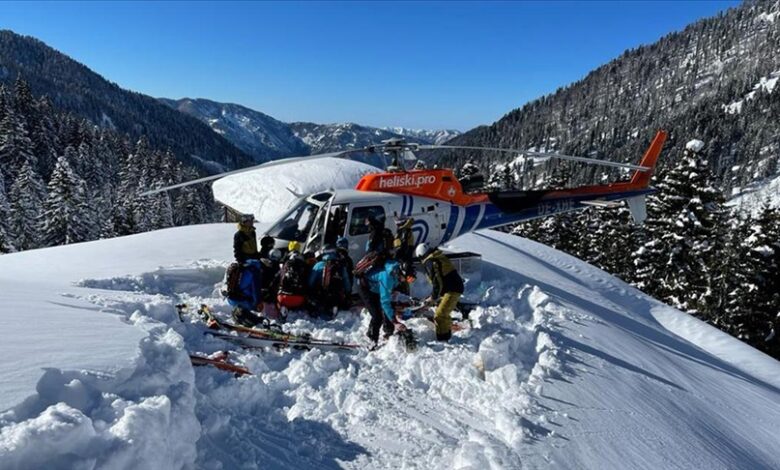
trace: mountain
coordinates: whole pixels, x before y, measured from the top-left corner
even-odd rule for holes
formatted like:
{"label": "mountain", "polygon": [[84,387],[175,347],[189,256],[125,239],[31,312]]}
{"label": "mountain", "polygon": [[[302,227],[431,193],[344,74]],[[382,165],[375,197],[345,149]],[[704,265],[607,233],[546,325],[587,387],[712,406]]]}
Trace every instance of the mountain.
{"label": "mountain", "polygon": [[328,124],[318,124],[306,122],[295,122],[290,124],[296,136],[304,142],[309,147],[312,154],[324,153],[353,148],[359,148],[391,138],[404,138],[409,142],[428,143],[427,141],[417,138],[409,138],[387,130],[350,123]]}
{"label": "mountain", "polygon": [[177,110],[194,117],[208,124],[212,129],[259,162],[275,158],[309,154],[308,146],[298,139],[288,124],[275,119],[265,114],[240,105],[227,103],[220,103],[205,99],[194,99],[184,98],[177,100],[161,98],[160,101]]}
{"label": "mountain", "polygon": [[460,131],[451,129],[438,130],[416,129],[412,129],[401,127],[384,127],[383,129],[397,134],[416,139],[432,144],[440,145],[462,134]]}
{"label": "mountain", "polygon": [[[780,149],[780,96],[775,87],[780,65],[780,1],[754,2],[750,1],[714,17],[701,20],[652,44],[629,50],[614,60],[594,70],[581,80],[511,111],[492,125],[479,127],[455,138],[452,144],[496,146],[523,149],[534,148],[636,162],[648,140],[659,127],[670,130],[669,153],[680,156],[686,141],[695,138],[704,141],[709,164],[719,186],[727,193],[777,172]],[[511,161],[513,155],[479,155],[484,168]],[[581,168],[571,182],[590,182],[597,176],[591,168]],[[450,154],[446,161],[460,165],[474,154]],[[661,167],[672,165],[673,161],[661,159]]]}
{"label": "mountain", "polygon": [[192,117],[174,110],[152,97],[123,89],[81,64],[32,37],[19,35],[7,30],[0,30],[0,83],[11,84],[19,77],[23,78],[30,86],[34,96],[46,95],[57,108],[88,120],[97,125],[125,133],[135,140],[142,136],[146,137],[152,146],[158,148],[170,148],[180,160],[212,172],[224,169],[235,169],[254,162],[251,158],[206,125]]}
{"label": "mountain", "polygon": [[[457,238],[448,249],[481,253],[484,294],[470,315],[471,326],[455,333],[450,344],[435,343],[432,323],[419,317],[405,322],[419,340],[417,351],[408,353],[395,337],[377,351],[358,350],[346,353],[318,350],[244,349],[210,335],[196,314],[177,316],[175,304],[208,304],[219,319],[229,320],[231,310],[216,289],[232,256],[231,243],[234,225],[208,223],[0,257],[0,325],[7,333],[0,344],[0,371],[0,468],[345,468],[349,469],[628,468],[725,468],[766,469],[779,467],[777,424],[780,420],[780,363],[692,317],[659,302],[593,266],[537,242],[488,230]],[[365,342],[365,316],[345,309],[330,321],[291,311],[283,330],[352,343]],[[207,355],[227,350],[229,360],[247,367],[254,375],[240,377],[212,368],[191,366],[188,354]],[[317,169],[293,164],[287,170],[303,184],[318,180]],[[268,191],[285,192],[285,178],[265,180]]]}
{"label": "mountain", "polygon": [[347,148],[363,147],[390,138],[404,138],[413,142],[436,144],[444,142],[461,133],[454,130],[416,130],[399,127],[391,128],[377,128],[350,123],[332,124],[318,124],[305,122],[285,123],[265,114],[241,105],[217,102],[206,99],[196,99],[184,98],[178,100],[159,98],[162,103],[200,120],[259,162],[275,158],[313,154],[335,151]]}

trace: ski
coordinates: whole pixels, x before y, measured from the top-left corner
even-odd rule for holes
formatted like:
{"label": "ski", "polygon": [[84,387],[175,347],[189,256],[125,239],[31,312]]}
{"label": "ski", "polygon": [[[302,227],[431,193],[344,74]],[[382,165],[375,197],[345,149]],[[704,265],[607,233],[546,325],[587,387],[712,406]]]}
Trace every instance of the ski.
{"label": "ski", "polygon": [[288,340],[275,338],[255,336],[251,335],[245,336],[239,336],[219,331],[206,331],[205,334],[228,341],[245,348],[256,348],[273,347],[279,349],[283,349],[288,348],[292,349],[309,350],[314,349],[342,351],[353,351],[363,349],[362,345],[333,342],[327,342],[319,340]]}
{"label": "ski", "polygon": [[211,366],[224,371],[232,372],[238,376],[247,375],[251,375],[251,372],[247,368],[231,363],[227,361],[228,353],[223,351],[218,357],[211,357],[192,354],[189,355],[192,364],[196,366]]}

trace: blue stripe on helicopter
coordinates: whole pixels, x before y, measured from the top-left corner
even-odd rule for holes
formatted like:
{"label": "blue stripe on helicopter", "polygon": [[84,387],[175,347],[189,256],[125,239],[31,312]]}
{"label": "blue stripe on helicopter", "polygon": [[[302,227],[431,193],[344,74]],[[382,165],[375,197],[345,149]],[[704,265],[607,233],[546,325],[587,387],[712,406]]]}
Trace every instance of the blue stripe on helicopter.
{"label": "blue stripe on helicopter", "polygon": [[407,207],[407,214],[405,215],[409,216],[412,214],[413,210],[414,201],[414,197],[410,196],[407,196],[409,199]]}
{"label": "blue stripe on helicopter", "polygon": [[401,210],[399,215],[400,215],[402,218],[404,214],[406,209],[406,205],[407,197],[406,195],[402,195],[402,203]]}
{"label": "blue stripe on helicopter", "polygon": [[449,241],[452,236],[457,224],[459,212],[459,207],[455,205],[450,205],[450,213],[448,222],[443,236],[441,242],[442,243]]}
{"label": "blue stripe on helicopter", "polygon": [[429,233],[429,227],[426,221],[420,220],[416,220],[412,226],[412,232],[417,234],[415,245],[422,243],[426,241]]}
{"label": "blue stripe on helicopter", "polygon": [[458,237],[470,231],[475,225],[482,206],[481,204],[475,204],[466,207],[465,210],[466,211],[465,218],[462,224],[458,233]]}

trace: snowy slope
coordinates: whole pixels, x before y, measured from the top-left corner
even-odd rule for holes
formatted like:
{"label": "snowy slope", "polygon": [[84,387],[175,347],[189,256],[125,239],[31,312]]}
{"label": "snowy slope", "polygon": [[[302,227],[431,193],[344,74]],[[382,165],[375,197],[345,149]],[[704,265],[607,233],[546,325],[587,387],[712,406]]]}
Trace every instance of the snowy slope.
{"label": "snowy slope", "polygon": [[426,129],[413,129],[401,127],[384,127],[383,129],[397,134],[421,140],[431,144],[440,145],[462,134],[460,131],[451,129],[434,130]]}
{"label": "snowy slope", "polygon": [[[394,340],[377,352],[245,351],[203,334],[204,326],[194,317],[177,318],[173,305],[207,303],[224,318],[230,310],[215,292],[230,256],[233,226],[219,224],[171,229],[122,238],[0,256],[0,323],[2,335],[0,373],[0,468],[64,467],[157,468],[480,468],[778,468],[776,425],[780,420],[780,363],[740,342],[641,293],[601,271],[567,255],[519,237],[488,231],[459,238],[450,246],[483,254],[483,301],[472,314],[473,328],[458,332],[450,345],[432,344],[433,326],[421,318],[408,322],[423,344],[416,353],[406,353]],[[286,185],[294,181],[302,192],[336,175],[323,176],[324,168],[309,162],[244,183],[265,188],[256,198],[276,201],[268,214],[281,211]],[[294,313],[285,329],[352,342],[363,342],[368,318],[345,310],[331,323]],[[190,367],[186,352],[210,353],[231,348],[233,360],[248,367],[255,375],[236,379],[225,371]],[[357,164],[343,160],[348,175]]]}
{"label": "snowy slope", "polygon": [[[180,323],[172,308],[179,301],[210,303],[223,316],[229,310],[213,292],[229,256],[230,225],[211,225],[175,229],[122,238],[0,257],[4,284],[17,290],[53,261],[64,268],[23,305],[27,309],[55,301],[91,308],[86,317],[71,317],[75,309],[61,305],[40,320],[72,319],[42,331],[13,331],[17,341],[10,352],[5,337],[2,352],[17,359],[4,365],[3,397],[9,385],[8,371],[39,378],[37,385],[27,381],[27,402],[19,392],[2,406],[18,405],[0,416],[0,468],[26,467],[61,462],[122,466],[230,468],[241,466],[383,468],[483,468],[554,467],[575,468],[777,468],[777,424],[780,420],[780,363],[702,323],[653,300],[599,270],[537,243],[492,231],[461,237],[454,246],[484,253],[486,290],[482,306],[473,313],[474,328],[457,333],[451,346],[428,343],[410,355],[393,342],[376,353],[236,352],[233,357],[257,374],[239,379],[213,369],[190,369],[184,351],[211,352],[233,346],[202,335],[203,325],[191,317]],[[316,337],[361,341],[367,318],[343,311],[330,323],[295,315],[288,329],[313,331]],[[135,363],[116,365],[105,343],[107,334],[113,343],[138,347]],[[2,313],[7,338],[22,306],[4,292]],[[422,319],[409,322],[424,343],[433,337],[432,327]],[[119,327],[114,312],[135,326]],[[132,253],[118,261],[115,253]]]}
{"label": "snowy slope", "polygon": [[756,215],[761,211],[763,206],[767,203],[769,207],[780,207],[780,177],[776,177],[759,183],[755,183],[748,187],[743,189],[739,195],[733,197],[727,202],[727,206],[733,207],[737,209],[741,212]]}
{"label": "snowy slope", "polygon": [[312,154],[316,154],[365,147],[392,138],[405,138],[408,142],[428,143],[426,140],[408,136],[403,136],[391,131],[352,123],[317,124],[306,122],[295,122],[290,125],[296,136],[309,146]]}
{"label": "snowy slope", "polygon": [[210,100],[184,98],[177,100],[161,98],[160,101],[177,110],[194,117],[206,123],[217,133],[223,136],[239,148],[255,158],[256,162],[262,162],[273,158],[306,155],[310,153],[308,147],[294,135],[289,125],[263,113],[236,104],[215,102]]}

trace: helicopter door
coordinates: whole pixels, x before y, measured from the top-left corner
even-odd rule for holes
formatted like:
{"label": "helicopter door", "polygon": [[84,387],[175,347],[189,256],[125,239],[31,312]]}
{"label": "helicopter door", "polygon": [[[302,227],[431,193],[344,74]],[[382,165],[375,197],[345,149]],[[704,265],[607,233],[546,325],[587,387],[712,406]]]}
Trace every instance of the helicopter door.
{"label": "helicopter door", "polygon": [[323,239],[325,234],[325,226],[327,218],[328,210],[330,206],[330,201],[328,203],[322,206],[318,212],[315,218],[308,236],[305,247],[306,251],[310,251],[315,252],[321,248],[323,243]]}
{"label": "helicopter door", "polygon": [[356,261],[360,259],[365,255],[367,242],[368,242],[370,229],[365,223],[366,218],[377,218],[381,220],[386,220],[386,213],[385,209],[382,205],[374,204],[375,205],[356,206],[352,205],[349,220],[348,237],[350,242],[349,247],[349,254],[352,259]]}

